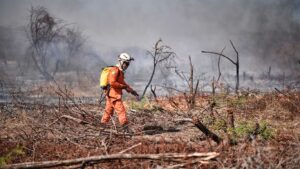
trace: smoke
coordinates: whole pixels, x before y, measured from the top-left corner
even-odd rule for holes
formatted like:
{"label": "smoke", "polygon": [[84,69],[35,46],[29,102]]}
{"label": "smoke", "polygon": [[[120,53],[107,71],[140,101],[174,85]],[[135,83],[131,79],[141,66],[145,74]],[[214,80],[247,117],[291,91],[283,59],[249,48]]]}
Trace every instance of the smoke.
{"label": "smoke", "polygon": [[[151,64],[146,54],[140,51],[151,50],[154,44],[159,38],[163,39],[164,43],[172,47],[182,62],[188,62],[188,56],[192,57],[196,69],[200,72],[216,72],[217,57],[202,54],[200,50],[220,51],[226,45],[225,54],[234,59],[235,55],[228,40],[232,40],[240,53],[241,71],[260,73],[267,71],[269,66],[278,73],[284,72],[295,73],[299,70],[299,49],[300,2],[296,0],[251,0],[200,0],[147,0],[143,1],[137,0],[68,0],[64,1],[56,0],[49,1],[31,0],[18,1],[6,0],[0,0],[0,26],[16,28],[27,25],[30,7],[40,5],[46,7],[54,16],[79,27],[84,33],[88,40],[88,44],[103,58],[107,64],[115,64],[117,53],[130,49],[129,53],[138,58],[133,70],[143,69]],[[229,62],[222,60],[222,67],[223,71],[233,69]]]}

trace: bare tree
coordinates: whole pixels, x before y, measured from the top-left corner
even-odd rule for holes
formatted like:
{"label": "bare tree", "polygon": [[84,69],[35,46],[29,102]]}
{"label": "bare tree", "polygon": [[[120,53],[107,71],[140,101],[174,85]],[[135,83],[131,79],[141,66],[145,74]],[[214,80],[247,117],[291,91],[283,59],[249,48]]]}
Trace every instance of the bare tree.
{"label": "bare tree", "polygon": [[49,45],[59,33],[60,29],[58,28],[57,27],[57,23],[55,22],[53,17],[47,12],[46,8],[42,7],[35,7],[37,8],[32,7],[30,11],[30,18],[28,26],[28,40],[29,38],[31,44],[30,48],[32,53],[31,52],[31,56],[33,60],[35,65],[41,74],[48,80],[52,80],[53,78],[52,76],[49,72],[47,56]]}
{"label": "bare tree", "polygon": [[231,45],[234,50],[236,54],[236,61],[232,60],[232,59],[225,55],[221,52],[221,53],[210,51],[202,51],[202,53],[206,53],[213,54],[224,57],[225,58],[231,62],[231,63],[235,65],[236,69],[236,83],[235,92],[237,93],[239,89],[239,54],[234,45],[232,41],[230,40]]}
{"label": "bare tree", "polygon": [[81,32],[76,29],[72,28],[67,28],[66,24],[50,15],[46,8],[42,7],[32,7],[30,11],[30,18],[27,31],[28,38],[30,42],[29,50],[34,64],[40,73],[44,76],[46,80],[53,80],[56,73],[60,67],[68,68],[70,65],[71,58],[79,52],[83,46],[84,40],[82,36]]}
{"label": "bare tree", "polygon": [[150,56],[152,57],[153,61],[153,69],[151,75],[147,84],[145,87],[144,92],[143,90],[142,98],[145,96],[146,92],[152,81],[156,71],[157,66],[162,63],[165,62],[167,62],[175,58],[175,54],[169,46],[163,44],[161,39],[159,39],[155,44],[153,51],[147,51]]}

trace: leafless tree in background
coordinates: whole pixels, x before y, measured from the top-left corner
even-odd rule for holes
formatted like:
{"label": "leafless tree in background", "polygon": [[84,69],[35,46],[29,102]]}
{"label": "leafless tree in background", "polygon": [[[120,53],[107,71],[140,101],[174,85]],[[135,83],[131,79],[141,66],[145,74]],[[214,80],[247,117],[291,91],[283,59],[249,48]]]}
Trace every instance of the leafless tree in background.
{"label": "leafless tree in background", "polygon": [[56,73],[54,72],[51,73],[50,69],[49,71],[49,60],[47,57],[48,50],[51,43],[58,37],[61,30],[61,28],[58,24],[54,19],[48,12],[45,7],[35,7],[37,8],[32,7],[30,11],[30,18],[28,26],[28,37],[30,41],[31,45],[30,47],[31,49],[31,56],[33,60],[35,65],[41,74],[48,80],[52,80],[53,76],[52,75]]}
{"label": "leafless tree in background", "polygon": [[153,61],[153,69],[151,75],[147,84],[145,87],[145,88],[141,97],[143,98],[145,96],[146,92],[152,81],[156,71],[157,66],[162,63],[164,62],[168,62],[173,59],[174,59],[175,55],[175,54],[169,46],[163,44],[162,40],[160,38],[155,44],[153,51],[148,51],[148,54],[152,57]]}
{"label": "leafless tree in background", "polygon": [[42,7],[32,7],[30,11],[30,18],[27,31],[30,44],[31,57],[34,63],[39,72],[43,75],[46,80],[53,80],[54,75],[58,72],[60,67],[66,69],[70,67],[71,62],[71,58],[75,55],[81,50],[84,40],[80,31],[73,28],[67,28],[66,24],[62,24],[62,22],[50,15],[46,8]]}

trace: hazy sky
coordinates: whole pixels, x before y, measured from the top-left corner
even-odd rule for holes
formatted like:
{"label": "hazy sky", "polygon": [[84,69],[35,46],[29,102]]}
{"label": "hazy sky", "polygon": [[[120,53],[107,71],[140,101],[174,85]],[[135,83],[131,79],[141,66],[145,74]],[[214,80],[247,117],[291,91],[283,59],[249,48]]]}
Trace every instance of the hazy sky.
{"label": "hazy sky", "polygon": [[[126,48],[133,47],[150,50],[154,43],[160,38],[167,44],[173,48],[180,57],[185,58],[191,55],[197,63],[206,65],[212,60],[208,56],[201,54],[201,50],[209,50],[220,51],[226,44],[228,55],[233,55],[232,49],[230,47],[229,40],[233,40],[241,55],[241,60],[242,68],[255,69],[260,60],[251,49],[246,49],[249,47],[248,42],[254,43],[250,35],[258,31],[265,30],[276,30],[276,25],[281,25],[283,29],[290,30],[289,25],[281,21],[286,19],[283,11],[278,10],[278,4],[281,0],[181,0],[0,0],[0,26],[10,27],[14,28],[26,25],[29,17],[29,10],[31,6],[43,6],[47,8],[50,14],[68,23],[72,23],[82,30],[87,39],[89,44],[97,51],[103,53],[109,52],[112,50],[122,50]],[[298,6],[293,9],[292,20],[299,21]],[[266,17],[266,21],[262,21],[257,12],[263,13]],[[289,7],[283,10],[290,10]],[[299,6],[299,2],[294,4]]]}
{"label": "hazy sky", "polygon": [[[27,0],[11,0],[1,1],[0,13],[1,15],[1,20],[0,24],[4,26],[22,26],[26,24],[28,19],[30,7],[40,5],[46,7],[52,15],[63,20],[68,23],[73,23],[83,30],[86,35],[101,48],[112,47],[117,47],[140,46],[146,48],[151,47],[160,36],[169,45],[184,48],[180,50],[190,51],[190,48],[198,48],[199,42],[207,41],[211,41],[210,38],[217,38],[222,41],[229,39],[222,36],[226,34],[230,37],[230,29],[231,23],[229,24],[227,20],[230,14],[218,7],[219,5],[214,2],[209,2],[212,0],[204,0],[200,1],[196,0],[167,0],[163,1],[159,0],[74,0],[50,0],[52,1],[42,0],[31,1]],[[236,16],[241,16],[241,11],[237,10]],[[226,9],[234,12],[234,5],[231,9]]]}

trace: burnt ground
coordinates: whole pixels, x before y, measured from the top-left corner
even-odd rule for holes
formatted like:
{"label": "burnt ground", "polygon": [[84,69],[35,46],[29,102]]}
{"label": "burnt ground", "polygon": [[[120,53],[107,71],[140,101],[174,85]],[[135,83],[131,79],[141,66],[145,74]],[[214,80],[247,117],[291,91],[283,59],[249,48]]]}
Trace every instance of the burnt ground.
{"label": "burnt ground", "polygon": [[[126,103],[131,129],[135,131],[134,135],[124,134],[119,126],[117,118],[113,118],[108,126],[104,130],[99,124],[103,107],[98,104],[71,104],[68,100],[72,99],[72,94],[61,98],[59,104],[48,105],[38,102],[30,104],[17,101],[10,103],[1,104],[0,129],[0,160],[2,167],[8,164],[71,159],[101,155],[116,154],[132,146],[137,146],[125,152],[131,154],[145,154],[211,152],[218,152],[219,156],[204,163],[196,158],[149,160],[151,159],[127,159],[109,160],[83,165],[61,166],[57,168],[171,168],[298,168],[300,164],[300,116],[300,93],[293,91],[284,91],[285,94],[276,92],[270,93],[244,93],[238,96],[222,94],[213,97],[209,95],[199,95],[196,99],[196,105],[194,109],[188,110],[184,97],[180,96],[169,98],[159,98],[158,101],[145,100],[138,102],[127,98]],[[198,119],[210,130],[223,139],[219,145],[201,132],[193,123],[185,119]],[[234,128],[229,125],[228,116],[231,112],[233,114]]]}

